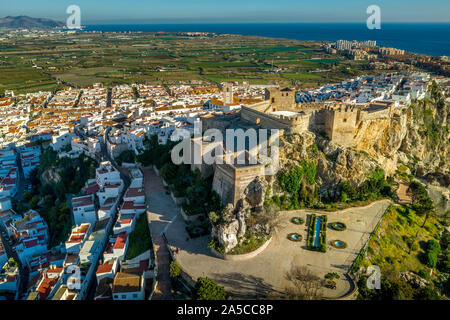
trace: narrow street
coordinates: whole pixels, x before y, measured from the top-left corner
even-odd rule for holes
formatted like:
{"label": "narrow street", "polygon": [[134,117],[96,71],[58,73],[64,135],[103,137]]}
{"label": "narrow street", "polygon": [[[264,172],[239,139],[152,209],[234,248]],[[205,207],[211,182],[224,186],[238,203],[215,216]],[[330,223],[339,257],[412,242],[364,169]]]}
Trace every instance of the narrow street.
{"label": "narrow street", "polygon": [[[123,197],[131,182],[130,178],[124,170],[121,169],[109,155],[107,152],[106,145],[105,143],[101,143],[101,159],[97,160],[106,161],[110,161],[114,168],[118,170],[120,173],[121,178],[124,182],[124,188],[120,196],[119,204],[123,201]],[[96,289],[97,289],[96,277],[95,276],[91,278],[91,282],[86,293],[85,300],[93,300],[95,296]],[[112,231],[117,219],[117,214],[111,219],[115,219],[111,225],[110,229],[105,231],[109,235],[111,235]],[[105,242],[102,252],[104,251],[108,242]],[[95,268],[98,268],[99,260],[97,260]],[[104,135],[107,135],[108,131],[107,129]]]}
{"label": "narrow street", "polygon": [[154,245],[156,253],[156,262],[158,266],[158,273],[157,277],[158,283],[153,296],[151,300],[172,300],[173,298],[171,292],[170,275],[169,270],[170,264],[169,253],[166,245],[162,235],[153,238]]}
{"label": "narrow street", "polygon": [[147,209],[147,216],[151,235],[154,243],[155,251],[155,256],[158,272],[157,277],[158,283],[154,294],[152,300],[166,300],[173,299],[171,291],[170,274],[169,270],[170,266],[170,255],[163,235],[165,230],[178,215],[179,210],[169,195],[167,195],[161,179],[151,168],[142,168],[144,176],[144,185],[146,197]]}

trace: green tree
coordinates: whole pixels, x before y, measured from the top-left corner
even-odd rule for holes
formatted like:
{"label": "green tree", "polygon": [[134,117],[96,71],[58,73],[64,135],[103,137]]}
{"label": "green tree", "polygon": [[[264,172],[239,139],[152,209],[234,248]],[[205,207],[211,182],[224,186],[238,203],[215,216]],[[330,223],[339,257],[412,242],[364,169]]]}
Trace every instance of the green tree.
{"label": "green tree", "polygon": [[28,202],[32,199],[33,195],[33,193],[31,192],[25,192],[23,195],[23,200],[27,202]]}
{"label": "green tree", "polygon": [[38,196],[33,196],[31,200],[29,202],[29,207],[34,210],[35,209],[37,209],[39,201],[40,200]]}
{"label": "green tree", "polygon": [[194,300],[227,300],[227,293],[223,287],[218,285],[215,281],[207,277],[200,277],[197,281],[195,288],[194,295]]}
{"label": "green tree", "polygon": [[290,193],[291,194],[297,194],[300,189],[301,185],[301,181],[303,180],[303,171],[302,167],[298,166],[296,166],[292,171],[288,172],[281,172],[278,177],[279,182],[282,189],[283,190]]}
{"label": "green tree", "polygon": [[428,194],[428,193],[424,186],[418,182],[414,181],[410,185],[407,191],[411,194],[412,202],[412,207],[416,214],[420,216],[426,216],[421,227],[422,228],[426,225],[427,220],[430,216],[434,215],[435,209],[432,201]]}
{"label": "green tree", "polygon": [[173,261],[170,264],[169,271],[170,275],[172,278],[176,278],[180,275],[181,271],[181,267],[180,266],[177,262]]}
{"label": "green tree", "polygon": [[431,268],[435,268],[437,264],[438,258],[441,252],[441,248],[439,243],[437,241],[433,240],[429,240],[427,243],[426,260],[426,264]]}

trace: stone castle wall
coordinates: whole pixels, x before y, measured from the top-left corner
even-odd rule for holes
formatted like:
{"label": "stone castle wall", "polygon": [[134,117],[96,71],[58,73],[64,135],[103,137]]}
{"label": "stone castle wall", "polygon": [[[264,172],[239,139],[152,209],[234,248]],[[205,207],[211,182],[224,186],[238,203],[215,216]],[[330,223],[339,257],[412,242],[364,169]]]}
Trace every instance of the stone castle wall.
{"label": "stone castle wall", "polygon": [[238,167],[228,164],[216,164],[214,173],[213,186],[213,190],[217,192],[221,196],[223,203],[231,203],[235,206],[238,200],[241,199],[244,192],[248,185],[258,176],[264,176],[264,166],[260,164]]}
{"label": "stone castle wall", "polygon": [[358,121],[359,122],[371,120],[384,119],[390,119],[392,116],[392,109],[390,108],[386,108],[384,109],[383,109],[371,112],[366,110],[359,110]]}
{"label": "stone castle wall", "polygon": [[296,104],[295,103],[295,91],[291,90],[281,90],[278,88],[268,88],[265,92],[265,99],[269,101],[275,108],[286,107],[291,107]]}
{"label": "stone castle wall", "polygon": [[325,108],[325,132],[330,139],[331,140],[343,146],[350,146],[353,140],[357,124],[358,110],[352,107],[348,106],[346,107],[341,107],[337,108],[333,107],[329,107]]}
{"label": "stone castle wall", "polygon": [[[259,110],[248,107],[242,106],[241,111],[241,119],[268,129],[277,129],[282,130],[287,133],[299,133],[309,128],[310,116],[309,114],[287,117],[289,116],[277,116],[269,114]],[[269,108],[268,112],[272,112],[273,110]]]}

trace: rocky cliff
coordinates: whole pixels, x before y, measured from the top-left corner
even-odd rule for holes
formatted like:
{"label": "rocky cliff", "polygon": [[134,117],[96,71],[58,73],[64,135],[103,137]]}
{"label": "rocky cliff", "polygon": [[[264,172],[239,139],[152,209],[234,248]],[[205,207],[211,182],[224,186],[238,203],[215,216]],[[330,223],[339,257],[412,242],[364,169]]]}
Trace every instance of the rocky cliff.
{"label": "rocky cliff", "polygon": [[[317,168],[317,175],[316,180],[321,190],[335,191],[335,187],[342,181],[348,181],[355,185],[361,185],[365,180],[370,172],[379,167],[383,169],[387,176],[393,176],[399,180],[403,180],[404,176],[398,176],[399,166],[407,168],[409,174],[413,174],[416,178],[428,177],[428,183],[433,183],[448,189],[450,136],[448,128],[450,110],[449,103],[438,97],[434,97],[413,103],[410,107],[395,110],[393,116],[389,118],[374,119],[361,122],[355,131],[354,139],[350,148],[342,147],[323,137],[308,131],[299,135],[288,135],[281,138],[280,145],[280,160],[282,169],[288,169],[299,164],[302,160],[315,161]],[[439,178],[434,178],[438,172]]]}

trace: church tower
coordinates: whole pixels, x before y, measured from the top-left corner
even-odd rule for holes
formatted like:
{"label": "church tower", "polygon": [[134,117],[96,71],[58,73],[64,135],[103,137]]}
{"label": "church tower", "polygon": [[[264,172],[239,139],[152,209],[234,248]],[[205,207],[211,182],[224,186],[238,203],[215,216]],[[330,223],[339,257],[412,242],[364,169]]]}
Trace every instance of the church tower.
{"label": "church tower", "polygon": [[234,84],[226,82],[228,83],[224,83],[222,87],[223,93],[223,101],[224,105],[229,105],[234,103],[233,96],[233,85]]}

